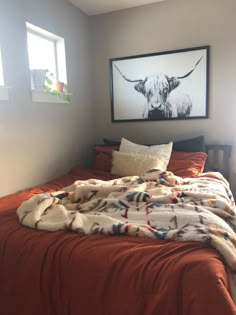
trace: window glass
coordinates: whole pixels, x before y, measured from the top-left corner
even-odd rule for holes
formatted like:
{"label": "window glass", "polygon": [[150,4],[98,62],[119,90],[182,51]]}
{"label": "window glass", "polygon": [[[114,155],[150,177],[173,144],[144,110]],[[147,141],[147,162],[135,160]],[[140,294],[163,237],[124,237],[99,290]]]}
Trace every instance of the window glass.
{"label": "window glass", "polygon": [[0,86],[3,86],[4,84],[3,71],[2,64],[1,51],[0,52]]}
{"label": "window glass", "polygon": [[26,22],[27,38],[28,53],[29,65],[30,73],[31,85],[32,90],[42,91],[48,93],[63,92],[67,91],[66,59],[65,56],[65,43],[63,38],[37,26],[30,23]]}
{"label": "window glass", "polygon": [[56,64],[56,52],[55,41],[50,39],[45,38],[39,35],[29,32],[27,34],[28,51],[29,59],[29,63],[30,69],[46,69],[56,77],[57,77]]}

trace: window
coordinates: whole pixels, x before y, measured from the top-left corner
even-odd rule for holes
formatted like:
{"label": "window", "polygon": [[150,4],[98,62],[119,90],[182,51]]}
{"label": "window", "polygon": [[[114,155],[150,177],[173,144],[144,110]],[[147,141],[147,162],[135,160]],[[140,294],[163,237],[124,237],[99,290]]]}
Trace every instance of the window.
{"label": "window", "polygon": [[34,33],[32,33],[28,31],[27,38],[28,42],[29,62],[30,69],[48,69],[48,71],[54,75],[57,80],[56,53],[56,41],[45,37],[45,38],[38,35]]}
{"label": "window", "polygon": [[2,64],[1,49],[0,51],[0,101],[4,101],[8,100],[8,87],[5,86],[4,83],[3,69]]}
{"label": "window", "polygon": [[[29,65],[31,76],[31,87],[35,96],[37,91],[41,93],[42,102],[45,102],[45,95],[42,96],[42,92],[49,94],[56,94],[55,92],[66,93],[65,89],[66,89],[67,78],[66,71],[65,46],[64,39],[58,36],[38,27],[27,22],[26,24],[27,32],[27,41],[28,51]],[[58,84],[55,83],[59,81],[64,83],[64,90],[59,92],[57,89]],[[51,102],[51,98],[52,99],[56,100],[50,95],[47,102]],[[39,99],[34,101],[40,101]]]}
{"label": "window", "polygon": [[3,70],[2,65],[1,50],[0,51],[0,86],[3,86],[4,85]]}

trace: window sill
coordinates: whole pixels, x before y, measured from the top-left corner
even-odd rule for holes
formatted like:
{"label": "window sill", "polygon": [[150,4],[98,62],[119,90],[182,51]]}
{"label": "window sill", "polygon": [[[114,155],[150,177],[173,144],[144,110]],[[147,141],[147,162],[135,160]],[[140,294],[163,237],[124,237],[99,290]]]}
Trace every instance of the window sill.
{"label": "window sill", "polygon": [[9,87],[4,86],[0,86],[0,101],[8,101],[9,97],[9,92],[8,94],[9,88]]}
{"label": "window sill", "polygon": [[63,93],[58,94],[60,95],[55,95],[48,93],[44,91],[36,90],[31,90],[32,97],[32,101],[34,102],[49,103],[69,103],[68,101],[64,100],[63,95]]}

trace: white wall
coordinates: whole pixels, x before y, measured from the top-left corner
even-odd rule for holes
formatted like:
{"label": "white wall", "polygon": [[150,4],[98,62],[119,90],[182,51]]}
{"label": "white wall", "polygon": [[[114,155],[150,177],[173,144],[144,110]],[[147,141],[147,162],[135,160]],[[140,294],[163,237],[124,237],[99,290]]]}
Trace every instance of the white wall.
{"label": "white wall", "polygon": [[[236,24],[235,14],[236,10],[236,0],[167,0],[155,4],[98,16],[91,18],[91,25],[93,44],[93,57],[94,103],[96,107],[96,141],[100,142],[103,137],[118,139],[123,136],[131,140],[143,143],[157,143],[186,138],[199,135],[204,135],[207,143],[233,144],[234,148],[232,163],[231,184],[236,188],[236,175],[236,158],[235,154],[236,138],[236,100],[235,87],[236,81],[235,77],[236,65],[236,38],[235,34]],[[115,123],[111,122],[109,79],[109,58],[127,56],[178,49],[196,47],[210,44],[209,115],[209,119],[195,120]]]}
{"label": "white wall", "polygon": [[[90,52],[89,21],[87,16],[64,0],[0,0],[0,47],[1,45],[5,80],[7,85],[11,86],[10,93],[10,100],[6,102],[0,102],[0,196],[45,182],[67,172],[72,166],[85,162],[88,158],[88,148],[93,142],[94,134],[90,87],[91,72],[90,63]],[[60,104],[32,103],[30,93],[30,82],[28,65],[25,22],[27,21],[60,36],[65,39],[66,51],[68,86],[73,95],[71,104]]]}

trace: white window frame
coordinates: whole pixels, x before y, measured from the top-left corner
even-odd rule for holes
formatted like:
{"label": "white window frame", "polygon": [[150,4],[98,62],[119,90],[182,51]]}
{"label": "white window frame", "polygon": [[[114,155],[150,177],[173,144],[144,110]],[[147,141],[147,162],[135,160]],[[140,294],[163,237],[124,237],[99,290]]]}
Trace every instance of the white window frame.
{"label": "white window frame", "polygon": [[[55,66],[55,73],[54,75],[56,80],[59,80],[67,84],[66,62],[65,49],[65,43],[63,38],[56,35],[34,25],[30,23],[26,22],[26,28],[27,32],[52,42],[54,44]],[[32,100],[33,102],[64,103],[68,103],[68,101],[65,101],[61,95],[53,95],[47,92],[41,91],[36,90],[31,88]]]}

